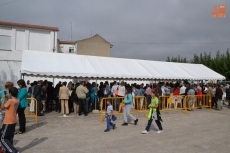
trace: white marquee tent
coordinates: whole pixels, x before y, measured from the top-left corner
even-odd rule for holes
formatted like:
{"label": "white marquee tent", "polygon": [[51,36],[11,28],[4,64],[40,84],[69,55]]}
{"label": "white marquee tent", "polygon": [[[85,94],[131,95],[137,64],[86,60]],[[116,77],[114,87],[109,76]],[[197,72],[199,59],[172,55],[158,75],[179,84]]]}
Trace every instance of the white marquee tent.
{"label": "white marquee tent", "polygon": [[32,76],[48,77],[59,78],[89,78],[112,79],[118,79],[141,80],[166,79],[174,79],[203,80],[223,80],[226,78],[205,66],[201,64],[174,63],[170,62],[153,61],[132,59],[117,58],[105,57],[89,56],[73,54],[54,53],[50,52],[33,51],[23,50],[21,69],[21,75]]}

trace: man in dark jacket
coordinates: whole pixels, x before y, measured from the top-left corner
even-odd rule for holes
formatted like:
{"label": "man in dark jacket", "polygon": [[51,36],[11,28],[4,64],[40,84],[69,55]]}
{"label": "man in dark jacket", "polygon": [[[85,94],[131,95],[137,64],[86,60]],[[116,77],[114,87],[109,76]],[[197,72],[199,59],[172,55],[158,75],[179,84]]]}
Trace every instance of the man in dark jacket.
{"label": "man in dark jacket", "polygon": [[39,86],[37,81],[34,81],[33,85],[34,84],[33,98],[34,97],[37,101],[37,112],[38,116],[44,116],[41,112],[41,89],[40,84]]}
{"label": "man in dark jacket", "polygon": [[60,112],[61,111],[61,107],[59,99],[59,92],[61,85],[60,81],[55,87],[54,90],[54,96],[53,97],[55,101],[56,108],[56,112]]}
{"label": "man in dark jacket", "polygon": [[47,111],[52,111],[53,101],[54,89],[52,85],[54,84],[52,82],[48,82],[47,93],[47,100],[46,107]]}
{"label": "man in dark jacket", "polygon": [[[222,100],[223,92],[223,91],[220,86],[219,84],[216,89],[215,98],[215,106],[217,109],[217,102]],[[221,108],[222,110],[222,107]]]}
{"label": "man in dark jacket", "polygon": [[187,84],[186,82],[186,86],[185,95],[188,95],[188,91],[191,89],[193,89],[188,82]]}

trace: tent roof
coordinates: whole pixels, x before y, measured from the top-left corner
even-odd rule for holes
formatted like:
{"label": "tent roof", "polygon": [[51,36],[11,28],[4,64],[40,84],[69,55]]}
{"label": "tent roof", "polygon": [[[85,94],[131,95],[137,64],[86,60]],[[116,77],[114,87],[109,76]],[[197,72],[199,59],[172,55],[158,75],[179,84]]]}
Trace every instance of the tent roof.
{"label": "tent roof", "polygon": [[30,76],[54,77],[77,78],[95,78],[118,79],[140,80],[161,79],[178,79],[201,80],[222,80],[226,78],[205,66],[201,64],[174,63],[170,62],[153,61],[132,59],[117,58],[105,57],[91,56],[72,54],[54,53],[50,52],[32,51],[24,50],[23,53],[22,58],[21,73]]}

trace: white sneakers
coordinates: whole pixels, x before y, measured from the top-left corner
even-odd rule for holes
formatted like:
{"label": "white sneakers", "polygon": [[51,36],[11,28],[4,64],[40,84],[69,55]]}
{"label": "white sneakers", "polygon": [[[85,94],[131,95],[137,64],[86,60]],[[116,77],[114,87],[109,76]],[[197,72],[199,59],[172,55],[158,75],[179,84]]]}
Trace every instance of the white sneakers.
{"label": "white sneakers", "polygon": [[156,132],[159,134],[164,132],[162,131],[164,130],[160,130]]}
{"label": "white sneakers", "polygon": [[[145,130],[140,133],[144,134],[148,134],[148,131]],[[157,130],[157,134],[163,133],[163,130],[159,130],[158,132]]]}
{"label": "white sneakers", "polygon": [[144,130],[143,132],[142,130],[142,134],[148,134],[148,131]]}

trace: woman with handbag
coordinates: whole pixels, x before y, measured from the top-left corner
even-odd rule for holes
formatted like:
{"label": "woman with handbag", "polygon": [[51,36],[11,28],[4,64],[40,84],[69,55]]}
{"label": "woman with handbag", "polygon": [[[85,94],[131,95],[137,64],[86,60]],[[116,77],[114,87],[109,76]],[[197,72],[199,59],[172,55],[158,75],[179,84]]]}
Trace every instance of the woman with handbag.
{"label": "woman with handbag", "polygon": [[19,121],[19,131],[15,133],[18,134],[23,134],[26,130],[26,123],[25,112],[24,114],[25,109],[28,105],[27,101],[26,97],[27,99],[27,87],[25,81],[21,79],[17,83],[19,87],[19,90],[17,98],[20,100],[19,105],[17,110]]}
{"label": "woman with handbag", "polygon": [[134,120],[134,125],[137,125],[138,119],[136,118],[131,114],[130,115],[130,111],[132,106],[133,97],[132,96],[132,90],[133,89],[129,88],[126,90],[126,94],[124,100],[123,114],[124,122],[122,125],[122,126],[126,126],[128,125],[128,121],[127,119],[128,117],[133,120]]}

